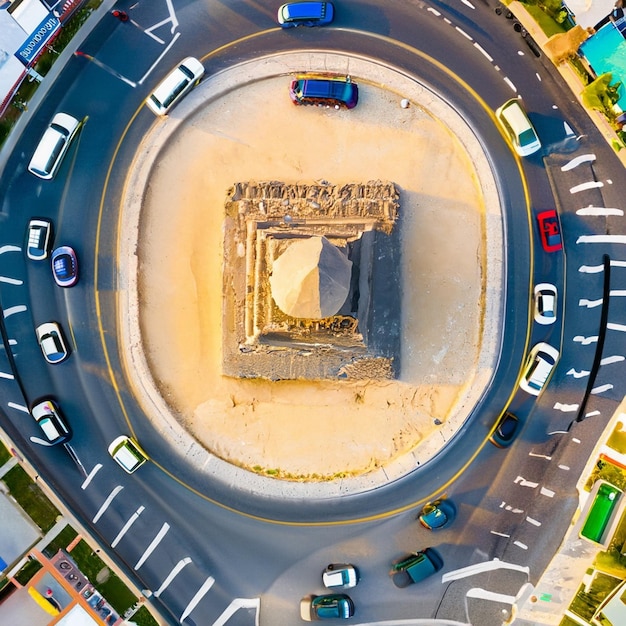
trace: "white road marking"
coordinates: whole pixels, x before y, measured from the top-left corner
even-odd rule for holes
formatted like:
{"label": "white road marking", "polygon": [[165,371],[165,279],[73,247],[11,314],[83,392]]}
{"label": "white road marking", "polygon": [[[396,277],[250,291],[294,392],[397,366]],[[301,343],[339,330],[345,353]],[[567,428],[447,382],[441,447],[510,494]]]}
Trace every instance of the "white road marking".
{"label": "white road marking", "polygon": [[135,565],[133,569],[137,570],[141,567],[156,548],[162,540],[169,530],[170,526],[164,522],[161,528],[155,537]]}
{"label": "white road marking", "polygon": [[102,467],[102,464],[98,463],[94,467],[86,478],[81,485],[81,490],[85,490],[97,473]]}
{"label": "white road marking", "polygon": [[497,531],[491,530],[490,532],[495,535],[506,538],[510,538],[510,535],[508,534],[502,533]]}
{"label": "white road marking", "polygon": [[23,281],[19,279],[15,279],[2,276],[0,276],[0,282],[4,282],[5,283],[14,285],[18,285],[18,286],[23,284]]}
{"label": "white road marking", "polygon": [[540,484],[535,482],[529,481],[525,479],[521,476],[517,476],[515,480],[514,479],[514,483],[524,487],[536,488],[536,487]]}
{"label": "white road marking", "polygon": [[179,622],[183,623],[184,621],[189,615],[200,601],[204,595],[208,592],[213,585],[215,581],[214,577],[209,576],[188,604],[180,618]]}
{"label": "white road marking", "polygon": [[115,548],[119,542],[138,518],[141,513],[145,510],[145,506],[140,506],[137,510],[129,519],[122,528],[111,544],[111,548]]}
{"label": "white road marking", "polygon": [[550,459],[551,461],[552,457],[547,455],[534,453],[535,452],[529,452],[529,456],[537,458],[542,458],[549,461]]}
{"label": "white road marking", "polygon": [[626,332],[626,325],[611,323],[607,323],[607,329],[614,330],[622,332]]}
{"label": "white road marking", "polygon": [[518,571],[529,574],[530,570],[528,566],[523,566],[498,560],[499,559],[494,559],[491,561],[487,561],[468,566],[442,574],[442,583],[444,583],[475,575],[489,571],[500,569],[508,569]]}
{"label": "white road marking", "polygon": [[541,522],[539,522],[539,521],[527,516],[526,518],[526,522],[527,521],[531,524],[538,527],[541,526]]}
{"label": "white road marking", "polygon": [[481,599],[488,600],[500,603],[505,603],[513,605],[516,601],[516,597],[493,592],[480,588],[471,588],[466,594],[467,597],[476,598]]}
{"label": "white road marking", "polygon": [[598,386],[592,389],[590,393],[596,395],[610,390],[614,387],[613,386],[612,384],[606,384]]}
{"label": "white road marking", "polygon": [[141,85],[144,81],[151,73],[165,55],[177,40],[181,33],[176,33],[176,34],[170,43],[166,46],[164,50],[161,54],[147,71],[144,75],[137,83],[137,84]]}
{"label": "white road marking", "polygon": [[91,522],[96,523],[105,512],[119,492],[123,490],[123,486],[118,485],[109,495],[106,499]]}
{"label": "white road marking", "polygon": [[21,411],[25,413],[29,413],[29,411],[27,407],[23,405],[12,402],[8,402],[7,405],[10,409],[11,408]]}
{"label": "white road marking", "polygon": [[589,376],[590,372],[591,371],[582,370],[579,372],[573,368],[567,371],[565,375],[570,375],[574,377],[576,379],[584,377]]}
{"label": "white road marking", "polygon": [[577,210],[576,213],[577,215],[588,216],[624,216],[624,211],[617,208],[595,207],[591,206]]}
{"label": "white road marking", "polygon": [[[578,271],[584,273],[599,273],[603,271],[605,265],[601,264],[600,265],[590,266],[585,265],[581,266]],[[626,267],[626,261],[618,261],[610,260],[610,267]]]}
{"label": "white road marking", "polygon": [[582,345],[586,345],[597,342],[598,340],[598,336],[594,336],[586,337],[578,335],[573,338],[573,341],[581,343]]}
{"label": "white road marking", "polygon": [[555,495],[555,492],[551,490],[544,487],[541,487],[540,493],[542,494],[540,495],[544,495],[551,498]]}
{"label": "white road marking", "polygon": [[594,308],[601,305],[603,301],[602,297],[601,299],[592,300],[584,299],[580,299],[578,303],[580,307],[586,306],[588,308]]}
{"label": "white road marking", "polygon": [[3,245],[5,246],[0,246],[0,254],[2,254],[8,252],[20,252],[21,248],[17,246],[13,245]]}
{"label": "white road marking", "polygon": [[472,37],[459,27],[457,25],[454,29],[470,41],[472,41]]}
{"label": "white road marking", "polygon": [[535,75],[536,75],[536,79],[540,82],[542,82],[542,79],[539,73],[536,72]]}
{"label": "white road marking", "polygon": [[441,15],[441,13],[435,9],[431,7],[428,7],[427,10],[428,11],[434,14],[435,16],[440,17]]}
{"label": "white road marking", "polygon": [[528,548],[529,547],[525,544],[519,541],[513,541],[514,544],[522,549],[527,550]]}
{"label": "white road marking", "polygon": [[578,237],[576,243],[609,243],[622,244],[626,243],[626,235],[583,235]]}
{"label": "white road marking", "polygon": [[505,510],[516,514],[523,513],[523,510],[516,508],[514,508],[510,505],[506,504],[506,502],[502,501],[499,507],[500,508]]}
{"label": "white road marking", "polygon": [[5,319],[14,314],[26,311],[27,307],[24,305],[15,305],[17,306],[10,307],[6,309],[3,311]]}
{"label": "white road marking", "polygon": [[[598,410],[595,410],[585,414],[585,418],[590,417],[596,416],[601,414],[602,413]],[[574,442],[579,443],[580,443],[580,440],[576,439],[573,439]]]}
{"label": "white road marking", "polygon": [[10,373],[0,372],[0,378],[6,378],[4,379],[14,380],[14,375]]}
{"label": "white road marking", "polygon": [[573,412],[578,410],[579,406],[578,404],[563,404],[559,402],[558,402],[554,404],[553,408],[557,410],[559,410],[563,412]]}
{"label": "white road marking", "polygon": [[475,6],[471,4],[468,0],[461,0],[461,2],[467,6],[472,9],[475,9]]}
{"label": "white road marking", "polygon": [[508,77],[504,77],[504,82],[509,85],[510,88],[516,93],[517,93],[517,90],[514,84]]}
{"label": "white road marking", "polygon": [[605,185],[600,181],[588,181],[590,182],[582,183],[571,188],[570,189],[570,193],[573,194],[583,191],[591,189],[603,187]]}
{"label": "white road marking", "polygon": [[[573,437],[575,438],[572,438],[572,442],[577,443],[581,443],[581,440],[577,438]],[[592,414],[600,413],[599,412],[599,411],[597,412],[592,412]],[[591,415],[590,413],[589,415]]]}
{"label": "white road marking", "polygon": [[170,572],[161,585],[158,590],[153,593],[154,597],[159,597],[162,592],[167,588],[172,581],[184,567],[193,560],[189,557],[185,557],[178,562]]}
{"label": "white road marking", "polygon": [[602,365],[606,365],[618,362],[625,361],[626,357],[619,355],[615,355],[607,357],[606,357],[601,360],[600,364]]}
{"label": "white road marking", "polygon": [[567,471],[571,470],[570,469],[570,467],[566,465],[562,464],[558,464],[557,468]]}
{"label": "white road marking", "polygon": [[244,598],[235,598],[219,617],[213,622],[212,626],[222,626],[227,623],[227,622],[234,613],[241,608],[248,609],[256,609],[256,616],[255,624],[258,624],[260,604],[260,598],[252,598],[248,599]]}
{"label": "white road marking", "polygon": [[493,57],[492,57],[487,53],[485,49],[481,47],[478,43],[474,42],[474,47],[486,57],[489,62],[493,62]]}
{"label": "white road marking", "polygon": [[[569,161],[568,163],[561,167],[561,171],[568,171],[576,167],[581,164],[588,162],[592,162],[596,160],[596,155],[591,153],[589,154],[580,155]],[[572,131],[567,133],[572,135],[575,133]],[[569,127],[565,122],[565,126]]]}

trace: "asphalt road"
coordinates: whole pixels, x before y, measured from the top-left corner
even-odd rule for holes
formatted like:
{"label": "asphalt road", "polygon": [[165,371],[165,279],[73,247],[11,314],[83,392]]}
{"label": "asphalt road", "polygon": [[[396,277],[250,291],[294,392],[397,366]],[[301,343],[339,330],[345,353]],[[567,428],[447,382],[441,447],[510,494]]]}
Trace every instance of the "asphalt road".
{"label": "asphalt road", "polygon": [[[167,6],[139,3],[131,11],[132,25],[105,18],[80,49],[90,57],[73,57],[30,123],[0,178],[3,226],[1,246],[22,246],[28,221],[33,215],[54,218],[57,239],[75,246],[81,261],[81,281],[65,292],[52,285],[46,264],[27,263],[22,252],[2,247],[0,275],[19,282],[0,282],[0,296],[18,381],[28,402],[48,393],[56,397],[76,432],[72,443],[91,478],[85,480],[63,450],[32,446],[26,437],[37,434],[15,381],[2,380],[3,425],[72,509],[87,522],[144,589],[150,589],[173,623],[217,623],[234,599],[247,599],[227,624],[253,624],[258,597],[262,624],[296,624],[299,597],[320,588],[319,573],[328,561],[354,561],[362,568],[363,580],[354,592],[358,621],[417,617],[465,620],[481,625],[500,624],[506,605],[467,597],[470,586],[515,595],[528,578],[535,582],[560,541],[575,505],[574,483],[595,439],[623,395],[623,340],[623,266],[616,264],[611,273],[610,328],[593,392],[584,411],[590,417],[563,434],[547,434],[568,427],[577,414],[568,408],[582,403],[594,356],[602,306],[579,303],[603,297],[602,255],[622,261],[620,239],[597,242],[587,236],[623,233],[622,216],[603,213],[600,208],[620,207],[624,170],[544,57],[536,58],[508,22],[487,4],[400,2],[344,2],[332,28],[282,33],[274,25],[275,3],[249,1],[236,3],[175,3],[176,26],[171,22],[148,32],[143,30],[167,17]],[[243,485],[221,484],[191,467],[145,419],[124,376],[116,345],[116,264],[117,212],[124,179],[138,143],[155,119],[139,106],[149,90],[177,59],[189,54],[205,58],[208,73],[263,53],[313,48],[362,54],[391,64],[431,85],[470,120],[495,165],[506,219],[507,287],[501,360],[491,387],[461,432],[431,464],[376,492],[319,502],[267,499],[250,493]],[[418,603],[413,592],[394,589],[385,576],[392,558],[427,545],[438,546],[448,571],[495,558],[529,568],[529,575],[497,571],[443,585],[437,576],[420,586]],[[476,93],[493,109],[513,95],[511,81],[522,96],[544,142],[543,153],[522,163],[532,207],[527,207],[518,166],[489,117],[475,104]],[[42,130],[57,109],[87,120],[57,179],[51,183],[36,180],[24,170]],[[541,339],[562,346],[562,357],[552,381],[538,403],[514,385],[527,348]],[[122,474],[106,454],[106,444],[130,425],[156,462],[185,484],[150,464],[131,477]],[[544,280],[558,285],[566,303],[559,323],[547,329],[528,322],[530,285]],[[445,489],[460,511],[453,528],[432,535],[416,525],[414,504]],[[41,358],[32,328],[54,318],[69,330],[74,353],[65,363],[50,368]],[[508,403],[526,425],[519,440],[508,452],[485,446],[452,484],[448,484],[482,445],[494,420]],[[560,211],[566,254],[549,257],[541,251],[533,210],[556,205]],[[591,154],[596,158],[566,171],[561,168],[576,156]],[[590,180],[604,184],[572,193],[571,189]],[[444,67],[461,80],[452,82]],[[567,137],[564,120],[575,134]]]}

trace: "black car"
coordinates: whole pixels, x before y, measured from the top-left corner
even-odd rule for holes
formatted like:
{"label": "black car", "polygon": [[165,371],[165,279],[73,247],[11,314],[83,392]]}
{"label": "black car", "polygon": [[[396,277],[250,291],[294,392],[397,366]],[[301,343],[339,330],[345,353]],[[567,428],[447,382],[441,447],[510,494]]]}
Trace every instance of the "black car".
{"label": "black car", "polygon": [[500,419],[493,433],[489,438],[490,442],[497,447],[502,448],[509,447],[517,435],[519,428],[519,421],[516,416],[511,413],[506,412]]}

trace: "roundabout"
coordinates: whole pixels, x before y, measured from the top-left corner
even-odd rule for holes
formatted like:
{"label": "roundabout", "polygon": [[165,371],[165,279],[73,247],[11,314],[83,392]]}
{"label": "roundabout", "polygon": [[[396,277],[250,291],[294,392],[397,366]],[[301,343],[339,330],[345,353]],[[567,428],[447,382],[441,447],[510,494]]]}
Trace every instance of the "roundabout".
{"label": "roundabout", "polygon": [[[235,66],[205,79],[165,120],[156,122],[140,147],[126,183],[120,231],[120,266],[127,286],[119,313],[126,367],[146,413],[201,469],[261,493],[328,495],[362,491],[400,477],[430,459],[460,427],[490,381],[499,353],[503,247],[500,202],[494,178],[480,141],[462,117],[439,96],[406,74],[363,58],[311,51],[275,55]],[[377,332],[399,333],[396,380],[255,380],[223,376],[221,340],[227,289],[222,288],[225,201],[228,188],[238,181],[328,181],[337,184],[381,179],[395,182],[400,197],[396,233],[399,245],[400,281],[396,302],[383,289],[372,307],[400,309],[396,329],[381,315]],[[359,85],[360,103],[353,111],[293,106],[287,94],[290,74],[320,71],[351,76]]]}

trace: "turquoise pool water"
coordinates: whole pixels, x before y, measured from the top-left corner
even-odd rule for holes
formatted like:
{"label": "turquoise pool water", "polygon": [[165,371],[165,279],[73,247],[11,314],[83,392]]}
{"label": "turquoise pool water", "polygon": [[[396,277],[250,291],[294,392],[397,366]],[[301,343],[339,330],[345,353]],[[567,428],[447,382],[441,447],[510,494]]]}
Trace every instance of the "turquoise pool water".
{"label": "turquoise pool water", "polygon": [[[623,36],[610,22],[598,30],[596,34],[581,45],[580,49],[591,65],[598,76],[608,72],[613,74],[613,83],[620,81],[626,84],[626,40]],[[617,104],[626,111],[626,90],[623,83],[620,89],[620,99]]]}

